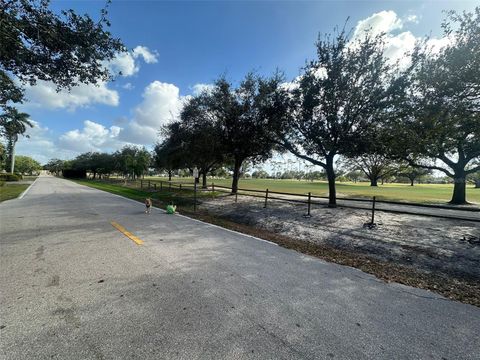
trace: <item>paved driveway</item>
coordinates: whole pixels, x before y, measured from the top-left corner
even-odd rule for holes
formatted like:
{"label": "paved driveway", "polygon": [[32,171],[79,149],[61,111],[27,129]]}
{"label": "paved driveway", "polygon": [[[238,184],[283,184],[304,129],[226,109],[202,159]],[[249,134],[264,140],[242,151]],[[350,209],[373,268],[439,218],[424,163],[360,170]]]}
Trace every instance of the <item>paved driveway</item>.
{"label": "paved driveway", "polygon": [[[144,214],[142,205],[110,194],[51,177],[40,177],[23,198],[0,203],[0,291],[1,358],[16,359],[333,359],[480,359],[480,308],[451,301],[429,292],[396,284],[386,284],[358,270],[329,263],[262,241],[178,216],[167,215],[156,209],[149,215]],[[143,244],[139,245],[110,224],[113,220]]]}

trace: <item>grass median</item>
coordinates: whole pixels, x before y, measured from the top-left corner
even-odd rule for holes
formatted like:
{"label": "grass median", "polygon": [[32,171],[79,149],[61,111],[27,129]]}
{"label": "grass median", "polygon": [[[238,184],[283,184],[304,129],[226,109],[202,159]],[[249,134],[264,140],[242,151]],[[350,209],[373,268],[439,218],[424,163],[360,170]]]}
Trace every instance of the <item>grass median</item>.
{"label": "grass median", "polygon": [[0,202],[16,198],[30,186],[27,184],[5,184],[1,186],[0,187]]}
{"label": "grass median", "polygon": [[[106,181],[84,180],[73,180],[77,183],[108,192],[126,197],[143,203],[146,198],[151,198],[154,206],[163,207],[168,204],[172,203],[178,206],[179,210],[188,211],[193,210],[194,200],[194,191],[189,189],[181,189],[172,188],[171,190],[166,188],[160,191],[156,191],[140,188],[138,182],[124,184],[120,183],[113,183]],[[197,198],[200,200],[205,197],[209,197],[216,196],[216,193],[200,191],[197,191]]]}

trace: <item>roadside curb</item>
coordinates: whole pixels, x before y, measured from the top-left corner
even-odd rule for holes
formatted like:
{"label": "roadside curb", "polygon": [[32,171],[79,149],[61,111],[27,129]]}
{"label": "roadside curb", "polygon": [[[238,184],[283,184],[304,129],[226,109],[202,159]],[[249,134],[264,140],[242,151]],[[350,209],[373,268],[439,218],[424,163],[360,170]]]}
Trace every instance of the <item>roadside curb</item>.
{"label": "roadside curb", "polygon": [[36,182],[38,180],[39,176],[34,180],[34,182],[30,184],[30,185],[25,191],[21,193],[19,197],[16,198],[18,199],[23,199],[24,196],[28,193],[31,188]]}

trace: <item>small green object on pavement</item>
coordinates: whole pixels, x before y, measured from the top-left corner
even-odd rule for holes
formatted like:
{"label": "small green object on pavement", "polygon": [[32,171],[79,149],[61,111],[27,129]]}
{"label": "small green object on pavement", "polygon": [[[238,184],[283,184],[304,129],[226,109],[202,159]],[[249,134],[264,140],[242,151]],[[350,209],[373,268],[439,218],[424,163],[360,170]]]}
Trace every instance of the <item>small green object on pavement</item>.
{"label": "small green object on pavement", "polygon": [[167,214],[174,214],[176,210],[176,206],[174,205],[168,205],[166,209]]}

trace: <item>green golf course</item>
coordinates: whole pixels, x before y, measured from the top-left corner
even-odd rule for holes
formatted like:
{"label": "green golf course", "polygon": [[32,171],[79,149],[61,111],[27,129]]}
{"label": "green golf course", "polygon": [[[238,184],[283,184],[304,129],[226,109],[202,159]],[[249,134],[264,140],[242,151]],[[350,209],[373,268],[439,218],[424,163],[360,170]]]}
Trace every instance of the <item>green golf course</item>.
{"label": "green golf course", "polygon": [[[408,184],[391,183],[372,187],[366,182],[359,182],[355,183],[349,182],[340,183],[337,183],[337,197],[371,197],[375,196],[379,199],[423,203],[444,203],[450,201],[453,191],[453,184],[415,184],[413,187]],[[328,184],[324,181],[310,181],[263,179],[241,179],[238,186],[243,189],[252,189],[265,190],[294,193],[304,194],[310,192],[314,195],[324,196],[328,195]],[[472,203],[480,204],[480,188],[476,188],[472,185],[467,185],[467,200]],[[209,187],[213,183],[216,185],[231,187],[231,179],[208,179]],[[172,182],[193,183],[193,178],[172,178]],[[145,180],[158,180],[167,181],[167,178],[151,177],[145,177]]]}

